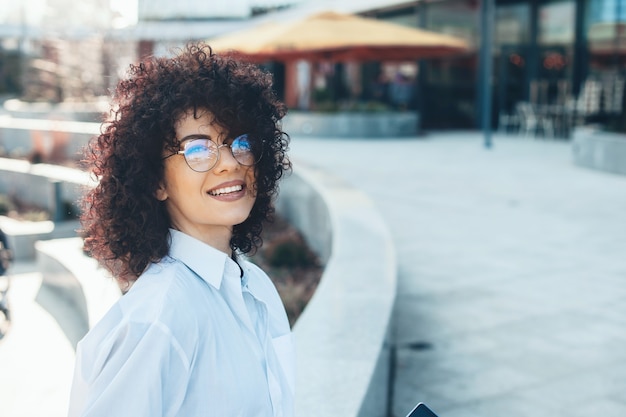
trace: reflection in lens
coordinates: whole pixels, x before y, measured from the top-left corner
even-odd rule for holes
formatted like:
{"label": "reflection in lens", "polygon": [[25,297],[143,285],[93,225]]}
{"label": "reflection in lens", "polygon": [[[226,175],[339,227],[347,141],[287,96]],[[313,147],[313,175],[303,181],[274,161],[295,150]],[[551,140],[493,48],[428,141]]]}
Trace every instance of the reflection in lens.
{"label": "reflection in lens", "polygon": [[211,146],[212,142],[205,140],[193,140],[185,148],[184,155],[188,164],[192,169],[200,171],[206,171],[213,165],[216,159],[216,152],[213,145]]}
{"label": "reflection in lens", "polygon": [[236,138],[232,143],[231,148],[233,155],[237,161],[241,164],[246,166],[250,166],[255,164],[255,157],[252,148],[252,143],[249,138],[247,133]]}
{"label": "reflection in lens", "polygon": [[[191,140],[185,144],[183,153],[188,166],[195,171],[200,172],[205,172],[213,168],[217,162],[220,148],[225,146],[230,148],[233,156],[241,165],[248,166],[254,165],[260,157],[261,153],[261,148],[253,152],[253,146],[261,147],[261,142],[255,142],[246,134],[236,137],[230,146],[225,144],[218,147],[214,142],[209,139],[199,139]],[[254,156],[257,154],[258,158]]]}

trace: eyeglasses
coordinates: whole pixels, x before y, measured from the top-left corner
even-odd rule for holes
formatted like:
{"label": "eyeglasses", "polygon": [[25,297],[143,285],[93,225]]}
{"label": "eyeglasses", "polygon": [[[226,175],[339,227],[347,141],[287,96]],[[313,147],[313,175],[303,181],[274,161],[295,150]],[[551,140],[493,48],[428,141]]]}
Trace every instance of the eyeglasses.
{"label": "eyeglasses", "polygon": [[236,161],[243,166],[253,166],[259,161],[261,154],[262,141],[254,141],[248,134],[244,134],[237,137],[229,144],[225,144],[218,145],[210,139],[202,135],[187,137],[184,142],[182,150],[176,152],[163,158],[163,160],[175,155],[182,154],[188,166],[193,170],[197,172],[205,172],[211,170],[218,162],[220,155],[220,148],[228,147]]}

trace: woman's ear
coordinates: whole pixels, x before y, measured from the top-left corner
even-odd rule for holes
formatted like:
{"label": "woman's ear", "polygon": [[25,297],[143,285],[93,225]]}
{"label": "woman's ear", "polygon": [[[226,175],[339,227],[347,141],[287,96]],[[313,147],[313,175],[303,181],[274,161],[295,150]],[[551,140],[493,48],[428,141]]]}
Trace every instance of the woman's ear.
{"label": "woman's ear", "polygon": [[155,191],[154,194],[158,201],[165,201],[168,197],[167,193],[163,184],[161,182],[158,187]]}

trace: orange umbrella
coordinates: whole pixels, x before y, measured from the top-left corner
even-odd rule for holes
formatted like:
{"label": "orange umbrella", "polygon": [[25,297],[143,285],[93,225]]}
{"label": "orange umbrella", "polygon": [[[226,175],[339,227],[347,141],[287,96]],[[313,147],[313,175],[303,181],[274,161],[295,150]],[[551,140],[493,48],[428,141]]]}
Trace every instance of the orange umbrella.
{"label": "orange umbrella", "polygon": [[403,26],[375,19],[330,12],[323,12],[298,21],[269,23],[213,39],[208,42],[216,52],[239,54],[256,61],[271,60],[283,61],[297,59],[344,61],[369,61],[410,60],[445,56],[466,52],[469,48],[465,41],[451,36]]}

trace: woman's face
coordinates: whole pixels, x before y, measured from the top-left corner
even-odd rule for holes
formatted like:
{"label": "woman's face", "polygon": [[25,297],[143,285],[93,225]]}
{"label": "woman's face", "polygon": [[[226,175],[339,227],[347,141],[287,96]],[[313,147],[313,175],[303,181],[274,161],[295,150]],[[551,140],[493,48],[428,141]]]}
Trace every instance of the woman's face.
{"label": "woman's face", "polygon": [[[164,201],[171,220],[171,227],[194,237],[222,251],[230,253],[229,243],[233,226],[244,222],[248,217],[255,201],[255,176],[254,167],[241,165],[233,156],[229,147],[219,147],[219,157],[214,167],[205,172],[196,172],[188,166],[182,153],[164,159],[164,176],[156,195],[160,201]],[[218,145],[230,144],[234,138],[225,137],[226,133],[219,125],[212,124],[212,114],[207,111],[198,111],[199,118],[188,112],[176,125],[176,138],[182,150],[191,137],[196,138],[200,137],[210,139]],[[172,154],[167,150],[164,156]]]}

